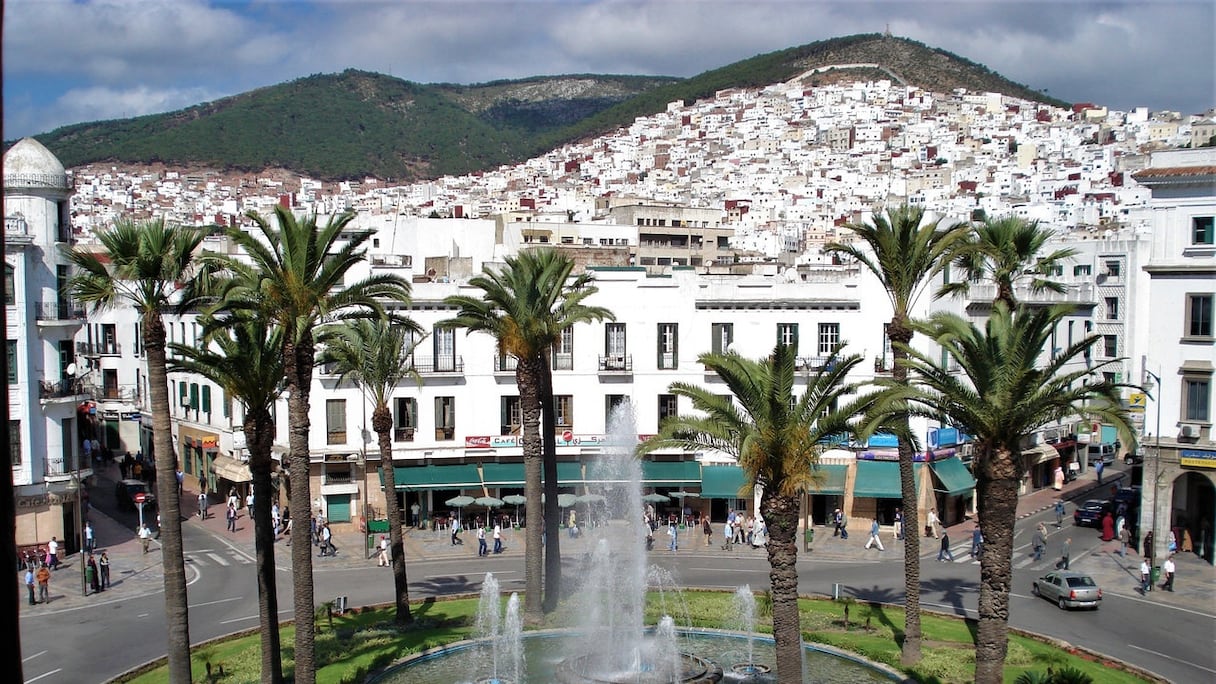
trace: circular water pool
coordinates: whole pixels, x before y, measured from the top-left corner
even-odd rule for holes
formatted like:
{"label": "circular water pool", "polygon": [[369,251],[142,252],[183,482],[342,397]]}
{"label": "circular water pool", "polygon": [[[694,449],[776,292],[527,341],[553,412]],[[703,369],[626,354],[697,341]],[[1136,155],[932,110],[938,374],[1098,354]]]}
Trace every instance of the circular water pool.
{"label": "circular water pool", "polygon": [[[679,647],[682,652],[715,664],[724,671],[723,682],[776,682],[774,641],[769,637],[753,637],[751,661],[747,656],[748,639],[745,635],[726,632],[680,631]],[[395,665],[369,680],[373,684],[466,684],[494,679],[493,665],[481,642],[467,641],[410,658]],[[867,684],[904,680],[897,671],[827,647],[807,645],[805,649],[802,683]],[[575,654],[580,641],[566,631],[543,631],[525,634],[523,640],[524,680],[513,684],[556,682],[561,664]],[[763,667],[757,668],[736,667],[750,662]],[[769,668],[769,673],[750,673]]]}

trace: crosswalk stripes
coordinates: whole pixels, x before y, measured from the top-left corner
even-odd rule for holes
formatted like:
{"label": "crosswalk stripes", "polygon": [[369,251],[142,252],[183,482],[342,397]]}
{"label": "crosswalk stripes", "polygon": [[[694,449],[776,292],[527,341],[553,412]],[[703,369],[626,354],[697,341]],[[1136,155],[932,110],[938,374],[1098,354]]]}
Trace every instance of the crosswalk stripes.
{"label": "crosswalk stripes", "polygon": [[219,566],[246,565],[254,562],[253,558],[235,549],[214,550],[208,549],[189,551],[185,554],[189,563],[199,566]]}

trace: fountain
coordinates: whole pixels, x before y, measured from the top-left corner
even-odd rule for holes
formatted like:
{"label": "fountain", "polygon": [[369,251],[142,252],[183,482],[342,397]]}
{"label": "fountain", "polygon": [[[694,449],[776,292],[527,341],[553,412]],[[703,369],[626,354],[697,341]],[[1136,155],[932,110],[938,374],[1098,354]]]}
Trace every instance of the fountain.
{"label": "fountain", "polygon": [[[514,594],[508,604],[505,625],[501,621],[497,579],[488,574],[483,585],[478,620],[479,641],[448,647],[396,666],[372,681],[384,684],[429,684],[459,681],[490,682],[557,682],[561,684],[675,684],[717,682],[776,682],[767,663],[776,662],[771,638],[755,637],[755,597],[747,586],[735,594],[736,627],[747,635],[676,628],[676,616],[688,621],[683,596],[667,571],[650,565],[646,550],[641,465],[635,455],[637,434],[631,406],[627,403],[613,410],[605,451],[592,466],[588,480],[604,485],[606,523],[587,530],[589,548],[582,582],[573,597],[578,624],[570,630],[557,630],[521,635],[518,599]],[[893,674],[846,654],[808,646],[802,682],[890,682]],[[647,592],[657,592],[662,617],[652,629],[643,624]],[[471,680],[468,659],[458,656],[467,649],[481,649]],[[719,663],[731,664],[726,672]]]}

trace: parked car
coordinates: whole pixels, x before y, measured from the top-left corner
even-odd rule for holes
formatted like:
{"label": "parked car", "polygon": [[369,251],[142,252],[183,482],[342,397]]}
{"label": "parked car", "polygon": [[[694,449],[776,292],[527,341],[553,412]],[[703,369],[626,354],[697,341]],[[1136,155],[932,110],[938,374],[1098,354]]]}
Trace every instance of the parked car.
{"label": "parked car", "polygon": [[1107,501],[1098,499],[1092,499],[1086,501],[1077,507],[1074,513],[1074,525],[1079,526],[1084,526],[1099,527],[1103,516],[1107,509]]}
{"label": "parked car", "polygon": [[1130,452],[1124,455],[1124,460],[1125,465],[1143,464],[1144,460],[1144,455],[1139,452]]}
{"label": "parked car", "polygon": [[1087,607],[1097,609],[1102,598],[1102,590],[1090,576],[1083,573],[1071,571],[1053,571],[1035,580],[1032,587],[1034,595],[1056,602],[1060,609]]}
{"label": "parked car", "polygon": [[1135,508],[1139,506],[1141,499],[1141,486],[1120,487],[1116,492],[1114,499],[1116,503],[1125,503],[1129,509]]}
{"label": "parked car", "polygon": [[145,511],[150,510],[149,505],[155,507],[156,497],[150,485],[142,480],[132,479],[124,479],[115,484],[115,495],[119,508],[127,510],[136,510],[135,495],[141,493],[145,495]]}
{"label": "parked car", "polygon": [[1099,460],[1105,465],[1111,465],[1115,459],[1118,448],[1118,444],[1091,444],[1087,447],[1088,451],[1088,462],[1092,468]]}

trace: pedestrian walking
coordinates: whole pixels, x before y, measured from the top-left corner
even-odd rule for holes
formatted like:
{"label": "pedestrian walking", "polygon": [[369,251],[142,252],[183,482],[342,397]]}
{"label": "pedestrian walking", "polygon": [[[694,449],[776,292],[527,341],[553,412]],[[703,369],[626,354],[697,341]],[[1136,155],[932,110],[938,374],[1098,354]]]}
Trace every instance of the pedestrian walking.
{"label": "pedestrian walking", "polygon": [[1054,511],[1056,518],[1056,527],[1061,529],[1065,511],[1065,503],[1061,500],[1057,500],[1054,505]]}
{"label": "pedestrian walking", "polygon": [[99,580],[102,590],[110,589],[110,560],[106,551],[102,551],[98,560]]}
{"label": "pedestrian walking", "polygon": [[138,529],[138,534],[141,544],[143,553],[146,554],[149,552],[149,547],[151,539],[151,531],[146,525],[141,523]]}
{"label": "pedestrian walking", "polygon": [[712,527],[708,516],[702,517],[702,531],[704,535],[706,548],[711,547],[712,537]]}
{"label": "pedestrian walking", "polygon": [[328,522],[322,524],[321,533],[321,544],[320,555],[334,557],[337,553],[337,549],[332,540],[332,534]]}
{"label": "pedestrian walking", "polygon": [[230,504],[226,511],[227,530],[231,532],[236,532],[236,528],[237,512],[235,507]]}
{"label": "pedestrian walking", "polygon": [[381,535],[379,540],[378,561],[378,565],[386,567],[390,565],[389,560],[389,541],[386,535]]}
{"label": "pedestrian walking", "polygon": [[721,549],[728,551],[732,549],[733,535],[734,534],[732,522],[728,519],[723,528],[723,536],[724,542]]}
{"label": "pedestrian walking", "polygon": [[198,501],[198,513],[201,520],[206,520],[209,506],[208,498],[205,489],[199,492],[197,499]]}
{"label": "pedestrian walking", "polygon": [[493,554],[501,554],[503,549],[502,544],[502,528],[501,523],[495,523],[492,535],[494,544],[493,545]]}
{"label": "pedestrian walking", "polygon": [[411,526],[417,528],[419,525],[419,516],[421,508],[418,502],[416,501],[410,506],[411,522]]}
{"label": "pedestrian walking", "polygon": [[44,565],[39,567],[35,574],[35,578],[38,586],[38,592],[39,602],[44,603],[49,603],[49,582],[51,578],[51,573],[48,567]]}
{"label": "pedestrian walking", "polygon": [[37,601],[35,592],[36,586],[36,582],[34,570],[27,566],[25,576],[25,582],[28,592],[28,599],[29,605],[36,605]]}
{"label": "pedestrian walking", "polygon": [[[843,530],[843,521],[844,517],[840,508],[835,508],[833,515],[833,520],[834,528],[833,537],[842,536]],[[842,537],[847,539],[847,533]]]}
{"label": "pedestrian walking", "polygon": [[1165,580],[1161,586],[1162,589],[1173,593],[1173,586],[1176,567],[1172,554],[1171,556],[1167,557],[1162,566],[1162,571],[1165,577]]}
{"label": "pedestrian walking", "polygon": [[878,519],[874,518],[871,525],[870,536],[864,548],[869,549],[872,544],[877,546],[879,551],[885,551],[880,539],[880,525]]}
{"label": "pedestrian walking", "polygon": [[1061,551],[1061,557],[1056,565],[1056,569],[1069,570],[1071,538],[1067,538],[1063,543]]}
{"label": "pedestrian walking", "polygon": [[[939,533],[938,531],[938,527],[940,523],[940,519],[935,509],[931,509],[928,515],[927,530],[930,534],[928,535],[932,537],[937,537]],[[944,530],[941,534],[945,534]]]}
{"label": "pedestrian walking", "polygon": [[86,582],[91,588],[94,594],[99,593],[102,589],[100,582],[97,563],[93,554],[89,553],[87,558],[86,573]]}
{"label": "pedestrian walking", "polygon": [[175,478],[176,482],[177,494],[179,498],[179,502],[183,491],[184,479],[184,471],[180,467],[175,470]]}
{"label": "pedestrian walking", "polygon": [[955,561],[950,546],[949,536],[947,531],[943,530],[941,534],[941,539],[939,553],[937,559],[940,562],[948,559],[950,563]]}
{"label": "pedestrian walking", "polygon": [[971,557],[974,561],[978,561],[982,553],[983,543],[983,537],[981,529],[977,524],[972,533],[971,550]]}
{"label": "pedestrian walking", "polygon": [[90,521],[86,521],[83,528],[84,544],[85,551],[91,553],[95,547],[95,537],[93,528]]}
{"label": "pedestrian walking", "polygon": [[478,549],[477,554],[479,557],[487,555],[488,553],[487,543],[485,529],[482,525],[477,527],[476,537],[478,541]]}
{"label": "pedestrian walking", "polygon": [[1125,526],[1119,530],[1119,540],[1120,544],[1119,555],[1124,558],[1126,557],[1128,545],[1130,541],[1130,530]]}
{"label": "pedestrian walking", "polygon": [[459,518],[455,517],[453,520],[451,530],[451,545],[459,545],[463,543],[459,536],[461,529],[461,524]]}
{"label": "pedestrian walking", "polygon": [[227,498],[227,504],[235,509],[239,504],[239,498],[235,487],[232,487]]}
{"label": "pedestrian walking", "polygon": [[1143,558],[1140,567],[1141,582],[1140,591],[1142,595],[1151,590],[1151,566],[1147,558]]}
{"label": "pedestrian walking", "polygon": [[1100,457],[1095,466],[1095,470],[1097,478],[1097,484],[1100,485],[1103,483],[1104,462]]}
{"label": "pedestrian walking", "polygon": [[55,536],[52,536],[50,541],[48,542],[47,557],[47,564],[51,570],[57,570],[59,566],[58,550],[60,545]]}
{"label": "pedestrian walking", "polygon": [[1152,529],[1144,535],[1142,550],[1142,555],[1151,566],[1153,563],[1155,555],[1154,542],[1154,535]]}
{"label": "pedestrian walking", "polygon": [[894,515],[894,536],[897,541],[902,541],[904,538],[904,523],[902,511],[900,508],[896,508]]}
{"label": "pedestrian walking", "polygon": [[1033,539],[1033,559],[1037,561],[1041,560],[1042,556],[1045,551],[1047,543],[1047,533],[1045,523],[1039,523],[1036,529]]}
{"label": "pedestrian walking", "polygon": [[678,549],[678,530],[674,521],[669,521],[668,530],[668,535],[670,539],[669,544],[669,550],[675,553]]}

